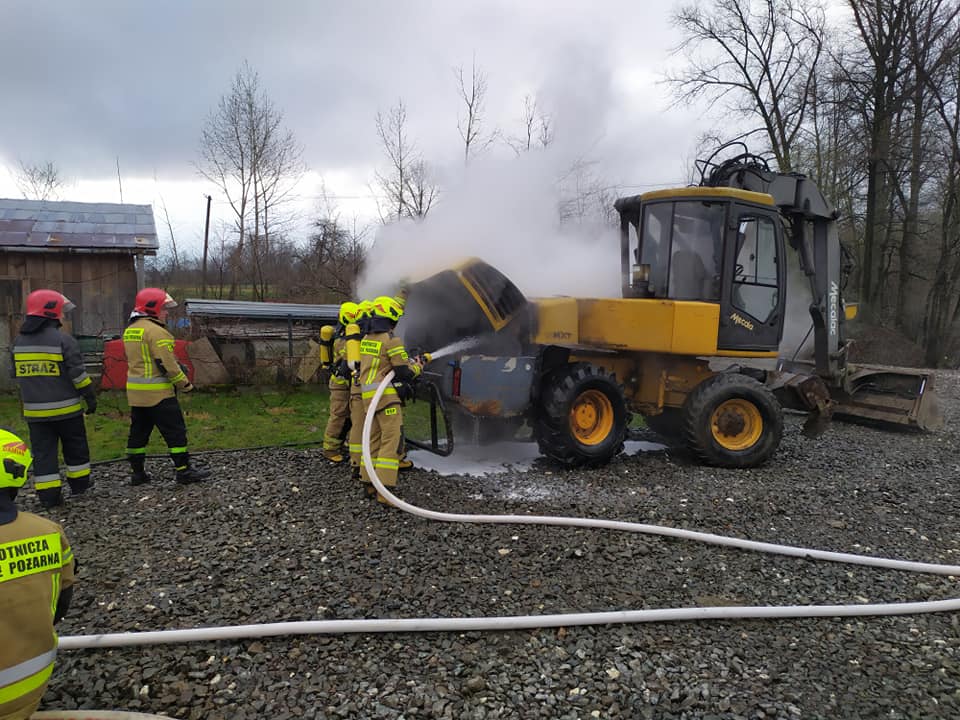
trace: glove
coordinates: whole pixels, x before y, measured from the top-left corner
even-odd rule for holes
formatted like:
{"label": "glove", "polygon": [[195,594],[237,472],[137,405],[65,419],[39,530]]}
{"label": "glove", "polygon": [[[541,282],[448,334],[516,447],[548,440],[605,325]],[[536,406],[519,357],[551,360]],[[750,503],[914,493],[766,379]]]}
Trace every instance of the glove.
{"label": "glove", "polygon": [[85,398],[86,404],[86,409],[85,414],[90,415],[95,413],[97,408],[97,401],[95,396],[89,396]]}
{"label": "glove", "polygon": [[415,397],[415,389],[413,383],[403,382],[401,383],[396,383],[395,386],[399,399],[404,402],[411,400]]}
{"label": "glove", "polygon": [[182,388],[181,387],[182,392],[187,393],[191,392],[196,388],[193,384],[188,381],[187,382]]}

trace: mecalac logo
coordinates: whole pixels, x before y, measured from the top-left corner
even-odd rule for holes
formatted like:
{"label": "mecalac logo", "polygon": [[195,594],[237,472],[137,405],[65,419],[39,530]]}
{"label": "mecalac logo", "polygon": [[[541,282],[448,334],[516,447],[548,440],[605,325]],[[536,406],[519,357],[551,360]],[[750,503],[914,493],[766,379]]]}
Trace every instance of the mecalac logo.
{"label": "mecalac logo", "polygon": [[754,329],[754,324],[736,313],[734,313],[730,316],[730,320],[734,323],[748,330],[753,331]]}
{"label": "mecalac logo", "polygon": [[828,309],[829,331],[831,336],[836,335],[838,331],[838,316],[839,294],[839,289],[836,281],[831,281],[828,299],[829,306]]}

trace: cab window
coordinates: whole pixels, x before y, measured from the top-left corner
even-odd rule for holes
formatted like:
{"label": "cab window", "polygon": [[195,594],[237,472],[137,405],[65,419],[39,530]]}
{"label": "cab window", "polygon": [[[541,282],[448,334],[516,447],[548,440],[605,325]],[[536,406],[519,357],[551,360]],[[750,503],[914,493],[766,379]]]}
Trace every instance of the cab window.
{"label": "cab window", "polygon": [[698,201],[676,201],[674,210],[668,298],[682,300],[719,301],[720,296],[720,268],[722,264],[722,234],[725,203]]}
{"label": "cab window", "polygon": [[776,309],[779,301],[777,242],[774,223],[770,217],[744,215],[739,218],[737,238],[737,249],[732,298],[732,303],[735,308],[746,313],[762,323],[768,321]]}
{"label": "cab window", "polygon": [[656,297],[666,297],[671,225],[673,203],[656,203],[644,207],[642,230],[642,238],[639,263],[650,266],[649,280],[649,292]]}

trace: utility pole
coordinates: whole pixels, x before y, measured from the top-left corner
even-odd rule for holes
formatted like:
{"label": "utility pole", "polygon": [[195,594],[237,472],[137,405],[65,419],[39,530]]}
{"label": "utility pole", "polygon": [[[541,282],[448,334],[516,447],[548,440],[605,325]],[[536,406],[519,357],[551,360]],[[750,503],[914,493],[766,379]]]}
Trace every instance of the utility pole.
{"label": "utility pole", "polygon": [[116,156],[116,163],[118,180],[120,199],[120,203],[123,204],[122,180],[121,180],[119,160],[119,156]]}
{"label": "utility pole", "polygon": [[208,242],[212,195],[207,195],[205,228],[204,237],[202,267],[202,279],[201,298],[205,298],[207,281]]}

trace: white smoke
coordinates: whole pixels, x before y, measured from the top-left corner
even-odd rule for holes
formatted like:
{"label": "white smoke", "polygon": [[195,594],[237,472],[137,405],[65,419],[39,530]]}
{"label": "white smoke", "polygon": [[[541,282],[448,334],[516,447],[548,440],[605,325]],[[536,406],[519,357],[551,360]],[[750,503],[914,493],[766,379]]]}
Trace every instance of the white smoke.
{"label": "white smoke", "polygon": [[[417,281],[470,257],[478,257],[504,273],[528,297],[560,295],[611,297],[620,295],[619,235],[608,223],[616,191],[606,187],[605,169],[588,161],[602,154],[599,149],[609,118],[614,61],[603,47],[573,47],[557,59],[535,94],[539,107],[550,117],[553,139],[550,145],[516,155],[503,144],[445,173],[438,201],[423,221],[404,220],[379,228],[366,271],[357,288],[362,298],[392,291],[402,280]],[[560,222],[562,204],[569,213],[571,198],[582,201],[573,214],[579,219]]]}
{"label": "white smoke", "polygon": [[570,172],[563,154],[548,148],[508,159],[482,158],[474,162],[444,188],[439,202],[423,221],[404,220],[386,225],[378,232],[367,269],[358,289],[363,297],[392,291],[401,280],[418,281],[470,257],[478,257],[505,273],[527,297],[562,295],[613,297],[620,293],[619,236],[615,229],[603,225],[600,218],[560,223],[560,207],[568,187],[560,180]]}

